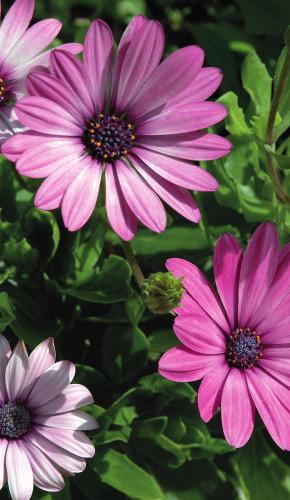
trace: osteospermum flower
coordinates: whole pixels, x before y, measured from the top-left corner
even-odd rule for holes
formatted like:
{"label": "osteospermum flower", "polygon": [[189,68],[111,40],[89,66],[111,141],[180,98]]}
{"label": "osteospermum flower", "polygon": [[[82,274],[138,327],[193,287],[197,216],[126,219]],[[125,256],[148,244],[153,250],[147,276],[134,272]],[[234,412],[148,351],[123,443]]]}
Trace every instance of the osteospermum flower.
{"label": "osteospermum flower", "polygon": [[[0,144],[15,131],[19,131],[19,124],[12,108],[8,106],[9,101],[18,99],[26,94],[25,79],[28,74],[34,67],[43,66],[48,66],[50,51],[43,52],[56,37],[60,30],[62,25],[57,19],[49,19],[38,22],[28,29],[34,10],[35,0],[16,0],[11,7],[2,21],[0,28]],[[74,53],[80,52],[82,48],[81,44],[72,43],[61,46],[63,50],[67,50]],[[1,12],[1,0],[0,1],[0,14]]]}
{"label": "osteospermum flower", "polygon": [[48,339],[42,343],[28,356],[23,342],[19,342],[12,353],[6,339],[1,334],[0,339],[0,490],[7,479],[12,500],[29,500],[33,491],[33,484],[46,491],[56,492],[64,487],[63,475],[72,475],[84,471],[86,458],[94,456],[94,446],[82,431],[96,428],[96,421],[86,413],[79,411],[79,407],[92,403],[93,399],[90,393],[84,386],[77,384],[70,384],[75,374],[75,366],[66,360],[55,363],[55,352],[53,339]]}
{"label": "osteospermum flower", "polygon": [[221,72],[215,68],[202,68],[204,53],[199,46],[190,46],[178,50],[160,63],[164,46],[164,33],[159,23],[139,15],[134,18],[123,35],[115,59],[113,38],[110,28],[101,19],[93,22],[85,38],[83,64],[75,57],[60,50],[54,51],[51,57],[51,75],[35,73],[28,77],[27,86],[30,96],[23,99],[17,105],[18,119],[32,131],[12,138],[5,146],[4,153],[10,159],[17,162],[17,169],[21,174],[35,178],[47,177],[36,194],[35,203],[38,208],[50,210],[61,206],[65,226],[72,231],[80,229],[91,216],[97,201],[102,174],[105,170],[106,210],[111,227],[126,241],[135,236],[138,220],[153,231],[164,231],[166,224],[166,212],[159,198],[192,222],[199,222],[200,214],[192,195],[186,190],[215,191],[219,185],[210,174],[187,160],[207,160],[220,157],[228,153],[231,146],[226,139],[204,131],[205,128],[218,122],[226,116],[226,110],[221,104],[205,101],[221,83]]}
{"label": "osteospermum flower", "polygon": [[289,326],[290,306],[290,243],[279,252],[279,239],[274,224],[266,223],[259,226],[252,237],[244,256],[236,239],[227,233],[221,236],[217,244],[214,257],[215,279],[219,297],[215,293],[201,271],[194,265],[182,259],[169,259],[166,266],[176,278],[184,277],[183,284],[186,291],[180,306],[176,309],[177,317],[174,324],[174,332],[182,344],[163,355],[159,363],[159,373],[172,381],[186,382],[202,379],[198,393],[198,405],[201,417],[205,422],[209,421],[220,406],[223,430],[227,441],[235,447],[241,447],[248,441],[253,431],[256,408],[273,440],[283,449],[290,450],[290,330]]}

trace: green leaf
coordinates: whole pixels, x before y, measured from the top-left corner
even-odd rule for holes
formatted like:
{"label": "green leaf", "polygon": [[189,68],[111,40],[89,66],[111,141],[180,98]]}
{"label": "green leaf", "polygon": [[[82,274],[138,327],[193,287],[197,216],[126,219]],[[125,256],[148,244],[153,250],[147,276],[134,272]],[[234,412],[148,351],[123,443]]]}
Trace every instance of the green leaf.
{"label": "green leaf", "polygon": [[179,342],[172,330],[159,330],[152,333],[148,338],[150,346],[149,349],[149,356],[153,361],[157,360],[160,356],[162,354],[173,347],[177,346]]}
{"label": "green leaf", "polygon": [[252,100],[256,114],[266,113],[269,111],[271,102],[271,79],[265,66],[261,61],[255,52],[252,52],[246,56],[242,68],[242,80],[243,86],[250,96]]}
{"label": "green leaf", "polygon": [[225,120],[225,126],[228,132],[238,137],[251,135],[251,130],[247,124],[243,111],[238,104],[238,99],[237,95],[230,91],[228,92],[218,99],[218,101],[226,106],[228,110],[228,115]]}
{"label": "green leaf", "polygon": [[190,384],[186,383],[181,383],[173,382],[163,378],[157,373],[144,377],[139,381],[140,385],[145,388],[155,393],[160,393],[170,397],[171,398],[186,398],[193,402],[196,394],[193,388]]}
{"label": "green leaf", "polygon": [[41,211],[35,208],[26,213],[24,225],[28,235],[29,241],[33,241],[39,252],[42,266],[43,265],[47,264],[54,256],[58,248],[60,240],[60,233],[59,228],[53,213]]}
{"label": "green leaf", "polygon": [[[275,86],[277,89],[277,86],[280,81],[282,71],[286,71],[286,75],[284,74],[285,79],[282,92],[280,98],[278,108],[278,112],[281,118],[280,123],[276,124],[275,125],[273,134],[275,142],[290,126],[290,48],[284,47],[278,61],[275,76]],[[286,64],[286,70],[284,69]]]}
{"label": "green leaf", "polygon": [[13,320],[15,316],[14,310],[12,305],[6,292],[1,292],[0,295],[0,333],[2,333],[5,329]]}
{"label": "green leaf", "polygon": [[137,292],[133,291],[131,297],[127,300],[125,304],[126,312],[128,316],[129,319],[134,326],[138,326],[142,316],[145,309],[145,306],[143,301],[139,294]]}
{"label": "green leaf", "polygon": [[99,475],[103,482],[109,485],[128,496],[139,500],[159,500],[166,499],[160,488],[153,475],[147,472],[136,464],[126,455],[112,449],[108,449],[100,450],[100,448],[95,458],[91,462],[92,467]]}

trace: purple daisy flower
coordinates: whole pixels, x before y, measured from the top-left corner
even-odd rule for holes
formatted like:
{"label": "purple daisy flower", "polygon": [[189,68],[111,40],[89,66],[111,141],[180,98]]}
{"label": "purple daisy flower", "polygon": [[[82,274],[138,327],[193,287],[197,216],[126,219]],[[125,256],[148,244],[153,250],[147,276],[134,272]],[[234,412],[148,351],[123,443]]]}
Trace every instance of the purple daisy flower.
{"label": "purple daisy flower", "polygon": [[258,227],[251,239],[244,256],[237,240],[230,234],[222,235],[217,244],[214,257],[215,279],[219,297],[212,289],[205,277],[196,266],[185,260],[172,258],[167,261],[167,268],[178,278],[184,277],[183,284],[186,291],[176,312],[178,316],[174,323],[174,332],[182,344],[166,352],[159,361],[159,373],[172,381],[187,382],[202,379],[198,393],[198,405],[201,417],[206,423],[212,418],[220,406],[223,429],[227,442],[235,447],[241,447],[248,441],[253,431],[256,408],[273,440],[283,449],[290,450],[290,350],[290,330],[289,326],[290,306],[290,243],[279,251],[279,239],[275,226],[269,222]]}
{"label": "purple daisy flower", "polygon": [[225,118],[227,111],[221,104],[205,101],[220,85],[221,73],[218,68],[202,68],[204,53],[199,46],[189,46],[178,50],[160,63],[164,47],[164,33],[159,23],[139,15],[134,18],[123,35],[115,58],[113,36],[107,24],[100,19],[93,22],[85,38],[83,64],[75,57],[60,50],[52,52],[50,68],[51,74],[34,73],[27,78],[27,86],[30,96],[23,99],[17,105],[17,117],[30,131],[12,138],[5,145],[4,154],[13,161],[17,161],[17,169],[21,174],[34,178],[47,177],[36,194],[35,203],[39,209],[51,210],[61,206],[65,226],[71,231],[79,230],[87,221],[95,208],[103,172],[105,173],[106,209],[109,221],[113,229],[124,240],[131,240],[136,233],[138,220],[155,232],[162,232],[166,226],[166,213],[160,198],[187,219],[198,223],[201,213],[188,189],[198,191],[215,191],[219,184],[208,172],[188,160],[208,160],[222,157],[231,150],[228,140],[203,130]]}
{"label": "purple daisy flower", "polygon": [[[61,29],[61,23],[55,19],[49,19],[38,22],[28,29],[31,20],[34,12],[35,0],[16,0],[11,7],[2,21],[0,28],[0,145],[7,137],[11,136],[12,130],[17,131],[21,128],[13,109],[8,106],[9,101],[18,99],[26,94],[25,79],[28,74],[34,67],[43,66],[47,66],[49,61],[50,51],[43,52],[53,41],[56,37]],[[73,53],[79,53],[82,49],[81,44],[73,43],[61,45],[62,50],[67,50]],[[1,12],[1,0],[0,1],[0,14]]]}
{"label": "purple daisy flower", "polygon": [[64,486],[63,475],[69,476],[83,471],[86,465],[85,458],[92,457],[95,451],[91,442],[82,431],[97,428],[96,421],[89,415],[77,409],[93,402],[92,394],[83,386],[71,383],[75,373],[75,366],[67,361],[55,362],[55,351],[53,339],[43,341],[28,357],[24,342],[19,342],[12,353],[6,339],[0,334],[0,490],[7,479],[12,500],[30,500],[33,490],[33,484],[46,491],[55,492],[60,491]]}

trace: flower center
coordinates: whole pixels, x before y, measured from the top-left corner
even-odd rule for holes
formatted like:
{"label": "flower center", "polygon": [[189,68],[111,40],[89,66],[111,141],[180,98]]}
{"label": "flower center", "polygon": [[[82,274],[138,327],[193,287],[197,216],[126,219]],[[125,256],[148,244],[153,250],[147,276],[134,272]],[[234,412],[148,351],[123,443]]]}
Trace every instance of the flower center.
{"label": "flower center", "polygon": [[236,328],[227,338],[227,343],[226,358],[229,366],[239,368],[248,368],[254,366],[257,360],[262,357],[262,351],[263,347],[261,344],[260,337],[256,333],[256,332],[248,328],[242,329]]}
{"label": "flower center", "polygon": [[31,419],[30,413],[24,405],[20,403],[14,403],[10,402],[1,406],[0,407],[0,436],[12,438],[18,438],[23,435],[28,431],[30,425]]}
{"label": "flower center", "polygon": [[94,159],[112,161],[124,155],[128,154],[136,137],[133,133],[133,125],[124,119],[114,115],[99,113],[97,113],[87,124],[82,136],[82,140],[87,152]]}
{"label": "flower center", "polygon": [[0,79],[0,105],[8,101],[10,97],[10,94],[6,87],[3,79],[1,77]]}

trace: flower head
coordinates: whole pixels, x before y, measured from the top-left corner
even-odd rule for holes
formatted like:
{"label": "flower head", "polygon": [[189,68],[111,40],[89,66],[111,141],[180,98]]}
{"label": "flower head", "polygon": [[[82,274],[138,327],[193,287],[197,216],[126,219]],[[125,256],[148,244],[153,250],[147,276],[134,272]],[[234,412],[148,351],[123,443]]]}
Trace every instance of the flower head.
{"label": "flower head", "polygon": [[[9,103],[22,97],[26,94],[25,82],[25,78],[33,68],[41,66],[48,66],[50,51],[43,52],[53,41],[58,34],[61,28],[61,23],[55,19],[49,19],[41,21],[28,28],[30,22],[34,11],[35,0],[16,0],[13,4],[2,21],[0,29],[0,144],[11,135],[12,130],[17,131],[19,127],[16,116],[13,113]],[[71,43],[61,46],[63,50],[67,50],[74,53],[80,52],[82,48],[81,44]]]}
{"label": "flower head", "polygon": [[96,428],[96,421],[88,414],[78,410],[82,406],[92,403],[93,399],[89,391],[82,385],[71,383],[75,373],[75,366],[67,361],[55,362],[55,352],[53,339],[48,339],[42,343],[28,356],[23,342],[19,342],[12,353],[6,339],[1,334],[0,339],[0,481],[0,489],[7,479],[12,500],[29,500],[33,490],[33,484],[46,491],[57,492],[64,487],[63,475],[72,475],[85,469],[85,458],[94,456],[94,446],[82,431]]}
{"label": "flower head", "polygon": [[170,273],[157,272],[159,273],[152,273],[145,281],[142,287],[142,294],[144,302],[151,311],[156,314],[166,314],[179,305],[184,291],[182,284],[182,279],[177,279]]}
{"label": "flower head", "polygon": [[172,381],[188,382],[202,379],[198,393],[198,404],[201,417],[205,422],[209,421],[220,406],[224,434],[228,442],[235,447],[243,446],[249,439],[253,431],[256,408],[273,440],[283,449],[290,450],[290,432],[289,428],[290,410],[290,331],[289,327],[290,305],[290,244],[279,251],[279,240],[275,226],[268,222],[258,227],[251,239],[244,256],[236,239],[228,234],[222,235],[217,244],[214,257],[214,270],[218,296],[212,289],[205,277],[196,266],[182,259],[168,259],[167,268],[178,278],[184,275],[183,284],[186,291],[176,312],[178,316],[175,321],[174,332],[182,344],[164,354],[159,362],[159,373]]}
{"label": "flower head", "polygon": [[17,161],[16,167],[21,174],[35,178],[46,178],[37,193],[35,203],[38,208],[51,210],[61,206],[65,226],[72,231],[79,230],[87,221],[95,208],[103,172],[106,192],[106,210],[111,227],[125,240],[131,240],[136,233],[138,220],[153,231],[160,232],[166,228],[166,212],[159,198],[192,222],[201,220],[198,208],[189,190],[214,191],[219,187],[216,180],[206,171],[189,161],[219,158],[230,151],[231,145],[227,140],[214,134],[207,133],[204,129],[222,120],[228,112],[221,104],[205,101],[220,85],[221,73],[218,68],[202,68],[204,53],[199,46],[190,46],[178,50],[160,63],[164,47],[164,33],[159,23],[139,15],[132,20],[122,37],[115,58],[113,36],[107,24],[101,20],[94,21],[88,31],[84,46],[84,62],[60,49],[51,54],[50,75],[39,72],[28,77],[27,86],[30,96],[23,99],[17,105],[17,117],[31,131],[13,138],[5,145],[4,154],[13,161]]}

